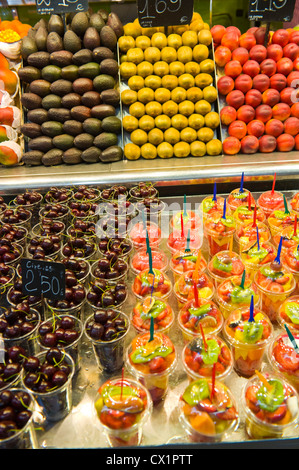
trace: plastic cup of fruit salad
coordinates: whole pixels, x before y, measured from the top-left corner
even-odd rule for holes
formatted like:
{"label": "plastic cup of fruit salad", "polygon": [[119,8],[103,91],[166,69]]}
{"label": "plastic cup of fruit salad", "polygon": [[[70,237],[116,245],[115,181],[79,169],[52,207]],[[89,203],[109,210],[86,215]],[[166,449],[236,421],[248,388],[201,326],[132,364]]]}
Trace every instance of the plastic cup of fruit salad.
{"label": "plastic cup of fruit salad", "polygon": [[106,436],[110,447],[139,446],[142,440],[143,427],[150,416],[152,412],[152,400],[146,388],[131,378],[118,378],[107,381],[99,388],[95,403],[95,409],[100,425]]}
{"label": "plastic cup of fruit salad", "polygon": [[195,277],[195,271],[187,271],[186,273],[182,274],[174,284],[174,293],[178,303],[179,308],[182,308],[185,303],[194,298],[194,285],[196,285],[197,292],[198,298],[202,298],[208,300],[212,298],[214,294],[214,286],[212,281],[207,274],[203,272],[199,273]]}
{"label": "plastic cup of fruit salad", "polygon": [[144,226],[143,222],[137,222],[131,229],[129,233],[129,237],[135,249],[143,248],[146,247],[147,239],[147,233],[148,237],[149,243],[151,247],[158,247],[161,241],[161,230],[158,225],[150,222],[146,222],[146,229]]}
{"label": "plastic cup of fruit salad", "polygon": [[168,336],[162,333],[155,332],[151,340],[151,333],[139,334],[133,339],[127,351],[127,360],[126,362],[129,372],[139,380],[149,392],[154,405],[160,403],[166,396],[168,391],[169,377],[174,370],[176,365],[176,350],[174,345]]}
{"label": "plastic cup of fruit salad", "polygon": [[[201,206],[203,217],[203,221],[205,222],[206,221],[208,217],[212,216],[216,213],[217,214],[223,214],[224,203],[225,199],[223,197],[219,196],[216,197],[216,200],[214,200],[213,196],[208,196],[203,199]],[[227,214],[229,215],[228,211]]]}
{"label": "plastic cup of fruit salad", "polygon": [[242,192],[239,188],[232,190],[227,199],[227,203],[229,208],[233,212],[240,206],[248,206],[249,200],[249,195],[250,193],[251,200],[251,204],[254,205],[255,203],[254,199],[252,195],[249,190],[245,189],[244,188]]}
{"label": "plastic cup of fruit salad", "polygon": [[131,322],[132,325],[138,333],[145,333],[150,331],[151,323],[151,317],[154,321],[154,331],[160,332],[168,335],[170,329],[173,324],[174,320],[174,313],[172,308],[167,301],[149,295],[142,300],[138,300],[134,307],[132,311]]}
{"label": "plastic cup of fruit salad", "polygon": [[270,228],[271,232],[273,238],[278,234],[282,232],[282,230],[289,226],[293,228],[294,227],[295,217],[298,215],[294,212],[285,211],[285,209],[281,209],[277,210],[274,210],[269,216],[267,220]]}
{"label": "plastic cup of fruit salad", "polygon": [[283,330],[285,323],[290,331],[294,334],[299,334],[299,295],[295,295],[286,299],[282,304],[279,309],[278,314],[278,323]]}
{"label": "plastic cup of fruit salad", "polygon": [[280,232],[273,236],[273,243],[277,250],[281,239],[282,239],[281,249],[281,253],[284,255],[288,250],[293,248],[294,249],[298,247],[299,243],[299,236],[296,234],[294,234],[294,226],[292,225],[287,227],[286,227]]}
{"label": "plastic cup of fruit salad", "polygon": [[244,308],[234,310],[225,321],[223,329],[223,335],[228,344],[230,345],[234,361],[234,369],[241,377],[251,377],[256,371],[261,369],[263,359],[267,348],[272,338],[273,332],[273,327],[267,315],[260,310],[255,308],[253,312],[254,321],[250,321],[250,307],[242,307]]}
{"label": "plastic cup of fruit salad", "polygon": [[282,252],[282,263],[285,269],[286,269],[292,273],[296,282],[296,286],[295,290],[293,294],[297,293],[299,288],[299,252],[298,247],[294,247],[290,248],[284,252]]}
{"label": "plastic cup of fruit salad", "polygon": [[257,201],[258,207],[259,205],[264,212],[267,218],[269,217],[271,213],[275,210],[283,209],[284,207],[284,198],[282,193],[280,192],[269,190],[270,191],[263,192],[259,197]]}
{"label": "plastic cup of fruit salad", "polygon": [[192,250],[188,251],[182,250],[183,251],[178,251],[173,254],[170,260],[169,265],[171,270],[173,274],[174,281],[176,282],[179,277],[188,271],[193,271],[195,270],[198,257],[200,257],[198,271],[200,273],[205,271],[207,266],[207,262],[202,254],[201,250]]}
{"label": "plastic cup of fruit salad", "polygon": [[[172,254],[178,251],[186,250],[188,243],[188,232],[186,229],[182,232],[181,230],[175,230],[171,232],[167,240],[167,248]],[[202,245],[203,241],[203,237],[200,231],[193,230],[195,231],[190,231],[189,243],[189,247],[191,250],[196,249],[200,249]]]}
{"label": "plastic cup of fruit salad", "polygon": [[142,299],[149,295],[153,295],[160,299],[167,299],[170,295],[172,291],[172,284],[169,278],[166,274],[161,271],[157,269],[153,269],[153,273],[150,272],[150,269],[146,269],[138,274],[133,281],[132,290],[134,294],[138,299]]}
{"label": "plastic cup of fruit salad", "polygon": [[216,288],[223,280],[227,279],[236,275],[242,275],[244,269],[244,265],[240,257],[237,253],[229,251],[222,251],[213,256],[208,265],[208,272],[209,276],[213,279],[214,284]]}
{"label": "plastic cup of fruit salad", "polygon": [[[268,360],[275,373],[280,375],[291,384],[295,387],[298,393],[299,391],[299,355],[294,348],[294,347],[288,336],[287,332],[277,335],[271,342],[268,349]],[[299,345],[299,334],[292,331],[295,342]]]}
{"label": "plastic cup of fruit salad", "polygon": [[177,212],[171,217],[170,222],[170,228],[175,231],[181,230],[181,219],[183,218],[184,229],[189,230],[187,229],[194,230],[200,230],[202,226],[201,219],[200,215],[195,212],[196,211],[187,210],[186,213],[183,211],[179,211]]}
{"label": "plastic cup of fruit salad", "polygon": [[[238,208],[234,211],[233,216],[236,222],[237,227],[241,224],[251,224],[253,223],[255,210],[254,205],[250,207],[241,205],[243,206],[236,207]],[[256,207],[256,222],[259,223],[263,223],[266,221],[266,217],[264,212],[263,211],[260,207]]]}
{"label": "plastic cup of fruit salad", "polygon": [[[136,250],[136,253],[131,257],[130,262],[130,267],[133,274],[137,275],[141,272],[149,268],[149,255],[146,247]],[[152,267],[161,271],[164,272],[167,270],[168,264],[168,258],[162,250],[158,248],[151,248],[152,262]]]}
{"label": "plastic cup of fruit salad", "polygon": [[248,275],[246,275],[245,278],[244,286],[242,286],[242,276],[235,276],[229,279],[224,281],[217,287],[216,296],[216,300],[223,315],[225,319],[228,317],[231,312],[238,308],[250,306],[252,296],[254,296],[254,305],[257,307],[259,304],[259,296],[258,292],[257,287]]}
{"label": "plastic cup of fruit salad", "polygon": [[291,197],[290,203],[291,209],[294,211],[299,212],[299,192],[297,192],[297,194],[296,192],[292,198]]}
{"label": "plastic cup of fruit salad", "polygon": [[276,439],[282,438],[287,430],[294,425],[298,417],[298,396],[296,390],[280,376],[273,374],[265,374],[266,384],[261,378],[256,375],[249,379],[246,383],[242,392],[242,406],[245,416],[245,426],[248,436],[252,439],[263,439],[267,438]]}
{"label": "plastic cup of fruit salad", "polygon": [[201,329],[203,329],[204,334],[212,334],[217,335],[221,330],[223,326],[223,316],[217,305],[211,300],[202,299],[198,298],[198,303],[193,299],[184,304],[184,306],[180,309],[178,317],[178,324],[182,334],[185,344],[194,338],[202,335]]}
{"label": "plastic cup of fruit salad", "polygon": [[257,230],[258,228],[259,240],[260,244],[266,241],[270,241],[271,235],[269,228],[265,223],[261,222],[257,222],[255,227],[251,224],[241,224],[237,227],[234,238],[236,242],[239,249],[239,253],[242,258],[242,253],[248,250],[254,246],[257,242]]}
{"label": "plastic cup of fruit salad", "polygon": [[276,258],[276,254],[277,250],[275,250],[274,246],[270,242],[266,241],[267,242],[261,242],[259,248],[256,242],[252,247],[247,250],[244,250],[241,254],[241,258],[244,264],[246,270],[246,274],[249,275],[252,280],[254,280],[254,276],[258,269],[263,266],[271,262]]}
{"label": "plastic cup of fruit salad", "polygon": [[220,251],[224,251],[229,250],[232,245],[235,232],[236,228],[236,223],[234,218],[230,216],[226,216],[224,219],[221,214],[215,214],[215,215],[208,217],[205,223],[204,232],[208,242],[209,254],[211,257],[220,252]]}
{"label": "plastic cup of fruit salad", "polygon": [[273,323],[277,321],[278,311],[280,306],[294,291],[296,287],[296,283],[293,274],[289,271],[280,263],[273,262],[259,268],[254,277],[254,281],[258,288],[260,296],[260,306],[262,310],[270,319]]}
{"label": "plastic cup of fruit salad", "polygon": [[233,368],[233,358],[229,347],[218,335],[205,335],[205,339],[202,337],[196,337],[184,346],[182,353],[182,362],[186,373],[190,381],[196,380],[200,378],[212,378],[213,373],[213,369],[215,366],[215,376],[217,380],[223,380],[229,376]]}
{"label": "plastic cup of fruit salad", "polygon": [[180,421],[188,436],[191,442],[197,442],[212,443],[219,442],[229,437],[237,428],[239,423],[238,408],[236,400],[230,389],[223,383],[216,379],[214,387],[211,378],[201,378],[190,383],[184,391],[180,399]]}

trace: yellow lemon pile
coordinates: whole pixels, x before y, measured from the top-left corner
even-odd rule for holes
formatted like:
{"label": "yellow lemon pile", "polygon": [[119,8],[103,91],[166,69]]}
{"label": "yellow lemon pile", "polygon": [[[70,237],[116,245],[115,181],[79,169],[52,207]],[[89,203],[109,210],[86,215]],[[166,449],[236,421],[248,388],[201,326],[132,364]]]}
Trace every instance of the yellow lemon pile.
{"label": "yellow lemon pile", "polygon": [[219,155],[222,151],[222,143],[215,136],[215,132],[220,124],[219,114],[213,110],[213,104],[217,99],[217,90],[214,84],[214,63],[211,52],[212,37],[209,26],[198,13],[194,13],[190,25],[174,26],[169,27],[166,34],[164,28],[142,28],[137,19],[130,23],[124,25],[124,35],[119,38],[118,44],[121,57],[120,64],[120,73],[122,81],[126,81],[128,85],[121,93],[121,101],[127,112],[123,118],[123,127],[130,135],[130,143],[126,144],[124,149],[125,157],[131,161],[142,157],[146,159],[179,157],[184,158],[190,156]]}

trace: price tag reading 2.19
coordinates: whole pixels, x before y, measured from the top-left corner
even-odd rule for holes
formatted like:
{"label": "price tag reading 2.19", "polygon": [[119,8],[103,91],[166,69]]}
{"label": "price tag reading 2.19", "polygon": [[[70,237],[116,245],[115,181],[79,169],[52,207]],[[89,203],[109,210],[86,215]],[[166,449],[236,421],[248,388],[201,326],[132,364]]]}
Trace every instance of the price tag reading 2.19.
{"label": "price tag reading 2.19", "polygon": [[21,259],[22,285],[22,290],[25,295],[30,295],[39,297],[43,296],[50,299],[65,299],[65,266],[63,263],[59,263],[29,259]]}
{"label": "price tag reading 2.19", "polygon": [[138,13],[138,17],[140,25],[145,28],[150,27],[190,24],[193,14],[193,0],[138,0],[137,3]]}

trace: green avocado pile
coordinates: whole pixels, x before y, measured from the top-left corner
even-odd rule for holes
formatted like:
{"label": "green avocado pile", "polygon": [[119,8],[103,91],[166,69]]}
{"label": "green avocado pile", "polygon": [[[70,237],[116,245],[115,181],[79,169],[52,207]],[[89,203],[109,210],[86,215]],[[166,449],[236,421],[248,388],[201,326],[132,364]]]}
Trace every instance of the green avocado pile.
{"label": "green avocado pile", "polygon": [[42,18],[34,27],[30,29],[27,36],[23,38],[21,51],[23,64],[18,73],[22,84],[23,91],[21,99],[25,117],[21,130],[27,143],[22,160],[28,166],[90,163],[120,161],[123,156],[123,150],[119,143],[121,132],[121,120],[118,116],[120,100],[118,73],[117,46],[118,37],[123,34],[123,26],[117,14],[100,10],[95,13],[90,11],[68,14],[65,25],[60,15],[51,15],[48,21]]}

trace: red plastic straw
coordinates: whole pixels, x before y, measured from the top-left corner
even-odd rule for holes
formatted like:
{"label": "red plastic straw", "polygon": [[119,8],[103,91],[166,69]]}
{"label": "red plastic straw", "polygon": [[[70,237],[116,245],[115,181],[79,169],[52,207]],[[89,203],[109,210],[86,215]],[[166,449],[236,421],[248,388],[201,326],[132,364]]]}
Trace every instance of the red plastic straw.
{"label": "red plastic straw", "polygon": [[271,190],[272,194],[274,194],[276,179],[276,174],[275,172],[272,186],[272,192]]}
{"label": "red plastic straw", "polygon": [[212,384],[211,397],[211,401],[212,401],[215,391],[215,383],[216,367],[216,363],[213,364],[212,373]]}
{"label": "red plastic straw", "polygon": [[200,327],[201,333],[203,340],[203,342],[204,346],[206,352],[208,348],[206,341],[202,325],[200,322]]}
{"label": "red plastic straw", "polygon": [[248,198],[248,206],[250,212],[251,210],[251,194],[249,191]]}
{"label": "red plastic straw", "polygon": [[199,304],[198,298],[198,294],[197,285],[195,281],[193,283],[193,288],[194,292],[195,304],[197,308]]}
{"label": "red plastic straw", "polygon": [[254,227],[252,228],[256,227],[256,217],[257,207],[255,204],[254,208],[253,221],[252,227]]}

